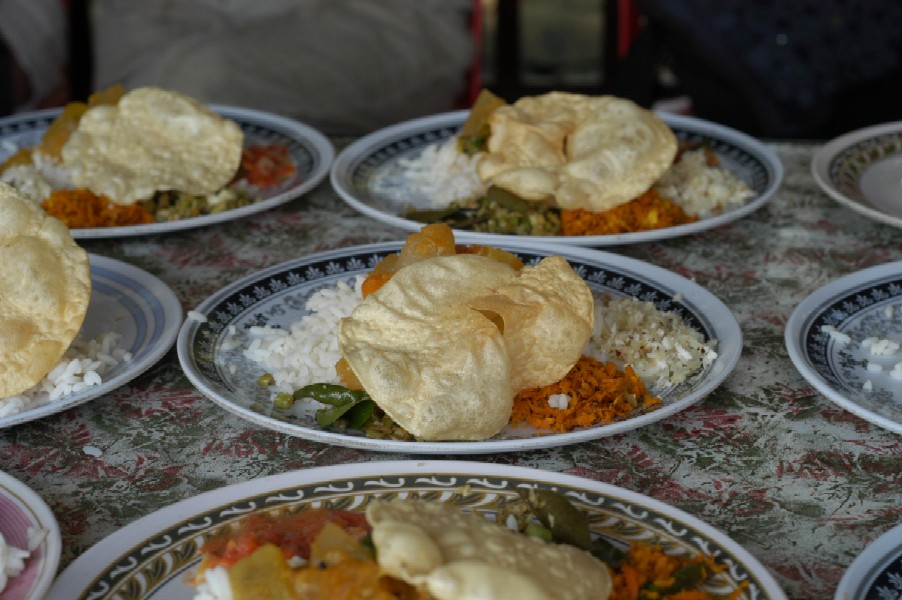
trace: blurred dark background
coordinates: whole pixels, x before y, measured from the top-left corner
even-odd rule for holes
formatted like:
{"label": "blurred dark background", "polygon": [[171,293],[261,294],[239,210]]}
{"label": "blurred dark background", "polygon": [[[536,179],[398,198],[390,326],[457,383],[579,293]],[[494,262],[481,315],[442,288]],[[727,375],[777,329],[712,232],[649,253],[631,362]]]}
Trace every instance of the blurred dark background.
{"label": "blurred dark background", "polygon": [[633,99],[641,105],[693,115],[731,126],[759,137],[825,139],[868,125],[902,119],[902,2],[889,0],[558,0],[485,0],[486,30],[484,53],[484,83],[507,99],[558,89],[584,93],[610,93]]}
{"label": "blurred dark background", "polygon": [[[453,1],[459,9],[459,26],[470,39],[473,55],[462,61],[459,90],[448,102],[448,108],[468,106],[480,87],[486,87],[511,102],[525,95],[560,90],[591,94],[614,94],[632,99],[644,106],[693,115],[731,126],[761,138],[827,139],[864,126],[902,119],[902,3],[894,0],[515,0],[421,0],[434,7]],[[54,106],[69,98],[83,99],[98,86],[96,46],[91,34],[90,0],[64,0],[69,29],[66,39],[68,54],[65,89],[42,100],[38,106]],[[409,117],[435,110],[440,104],[421,101],[411,105]],[[336,7],[346,0],[331,0]],[[401,118],[387,113],[384,119]]]}

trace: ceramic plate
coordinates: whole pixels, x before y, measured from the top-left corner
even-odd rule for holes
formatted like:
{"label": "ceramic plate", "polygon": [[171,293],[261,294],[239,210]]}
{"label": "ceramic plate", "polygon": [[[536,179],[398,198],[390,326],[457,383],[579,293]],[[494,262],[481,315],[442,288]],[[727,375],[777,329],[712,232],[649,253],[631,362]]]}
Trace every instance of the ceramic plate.
{"label": "ceramic plate", "polygon": [[41,600],[47,592],[56,574],[62,547],[60,531],[55,517],[44,501],[24,484],[0,470],[0,530],[7,544],[27,550],[29,542],[29,529],[45,532],[43,539],[31,552],[25,563],[25,569],[17,576],[8,581],[6,586],[0,594],[0,600]]}
{"label": "ceramic plate", "polygon": [[864,128],[841,136],[824,145],[813,157],[811,167],[814,178],[822,189],[839,203],[859,213],[877,221],[902,228],[902,121]]}
{"label": "ceramic plate", "polygon": [[882,535],[869,545],[864,550],[853,562],[844,574],[837,589],[834,600],[886,600],[902,598],[902,523]]}
{"label": "ceramic plate", "polygon": [[520,467],[453,461],[394,461],[353,464],[306,469],[244,482],[197,496],[153,513],[102,540],[68,566],[55,583],[47,600],[97,600],[118,598],[168,600],[190,600],[193,591],[183,581],[198,565],[196,554],[198,540],[251,513],[289,511],[309,506],[363,511],[367,502],[377,499],[420,497],[491,514],[516,496],[518,487],[549,487],[567,495],[589,515],[594,530],[625,546],[632,540],[661,544],[667,552],[680,555],[708,552],[729,567],[710,584],[714,598],[722,598],[741,585],[747,586],[740,599],[776,600],[786,598],[764,567],[750,554],[718,530],[689,515],[653,499],[606,484],[567,475]]}
{"label": "ceramic plate", "polygon": [[[873,423],[897,433],[902,433],[902,372],[892,374],[896,364],[902,361],[902,352],[898,351],[891,355],[872,356],[872,346],[861,343],[869,338],[888,339],[902,343],[902,261],[865,269],[838,279],[817,290],[800,303],[788,320],[785,331],[785,341],[792,361],[803,376],[825,396],[843,408]],[[844,342],[841,333],[851,339]],[[829,332],[834,327],[840,334]]]}
{"label": "ceramic plate", "polygon": [[[422,224],[403,217],[404,206],[413,197],[403,178],[402,161],[416,156],[428,146],[441,143],[457,133],[467,116],[468,111],[456,111],[405,122],[367,135],[344,149],[337,158],[331,170],[331,181],[338,194],[355,209],[384,223],[409,231],[418,231]],[[494,234],[457,230],[456,237],[486,244],[500,245],[505,243],[541,240],[550,243],[584,246],[603,246],[634,243],[671,238],[704,231],[741,218],[765,204],[779,187],[783,177],[783,167],[775,153],[753,138],[732,129],[698,119],[663,113],[661,117],[674,131],[681,141],[704,140],[719,154],[723,166],[745,181],[758,194],[739,208],[692,223],[655,230],[620,234],[584,236],[553,236],[543,237]]]}
{"label": "ceramic plate", "polygon": [[[262,190],[262,200],[253,204],[221,212],[176,221],[113,227],[71,229],[74,239],[99,239],[169,232],[229,221],[276,207],[310,191],[325,178],[334,158],[334,148],[324,135],[307,125],[290,119],[254,110],[215,105],[211,105],[212,109],[238,123],[245,136],[245,145],[280,143],[288,148],[298,170],[294,176],[278,185]],[[61,109],[49,109],[0,119],[0,162],[19,149],[37,145],[46,129],[59,113]]]}
{"label": "ceramic plate", "polygon": [[[619,296],[627,295],[654,302],[660,309],[677,311],[689,325],[702,332],[706,339],[717,339],[718,358],[695,379],[658,393],[664,402],[660,409],[607,425],[565,433],[538,432],[530,427],[508,427],[492,439],[478,442],[414,442],[368,438],[362,435],[318,428],[311,412],[273,410],[270,393],[256,384],[264,369],[243,357],[243,332],[253,325],[288,327],[307,313],[304,308],[308,296],[326,286],[333,287],[340,280],[352,283],[358,274],[365,274],[386,254],[399,251],[402,243],[396,242],[342,249],[291,261],[246,277],[211,296],[195,310],[207,318],[206,323],[189,318],[181,329],[177,345],[180,362],[189,379],[203,394],[226,409],[263,426],[316,441],[371,450],[414,453],[484,453],[552,447],[594,439],[627,431],[665,418],[698,401],[718,386],[732,370],[741,352],[742,338],[738,323],[727,307],[707,290],[682,277],[648,263],[600,251],[507,244],[505,248],[519,255],[526,264],[556,253],[566,257],[597,295],[608,293]],[[673,301],[678,294],[683,301]]]}
{"label": "ceramic plate", "polygon": [[102,383],[62,398],[18,413],[0,417],[0,428],[8,427],[54,414],[110,392],[132,380],[154,364],[170,349],[176,338],[182,319],[181,304],[170,288],[157,278],[138,268],[116,260],[92,254],[88,256],[91,263],[92,293],[87,314],[79,335],[83,340],[89,340],[109,331],[121,334],[120,346],[133,354],[130,361],[123,361],[104,375]]}

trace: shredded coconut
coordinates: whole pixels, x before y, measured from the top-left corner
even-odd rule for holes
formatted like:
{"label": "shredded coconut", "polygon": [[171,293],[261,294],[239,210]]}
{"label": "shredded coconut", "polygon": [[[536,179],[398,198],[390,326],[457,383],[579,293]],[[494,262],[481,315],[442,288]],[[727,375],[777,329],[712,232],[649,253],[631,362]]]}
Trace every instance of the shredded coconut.
{"label": "shredded coconut", "polygon": [[702,217],[741,206],[756,194],[746,183],[724,168],[707,166],[704,148],[684,152],[679,161],[674,163],[654,185],[661,196],[669,199],[678,204],[690,215]]}
{"label": "shredded coconut", "polygon": [[684,323],[678,314],[657,309],[653,303],[630,297],[612,299],[606,302],[597,301],[595,307],[595,328],[584,353],[599,360],[630,364],[646,385],[654,389],[665,389],[685,381],[689,376],[714,362],[718,355],[715,350],[716,340],[705,341],[702,334]]}

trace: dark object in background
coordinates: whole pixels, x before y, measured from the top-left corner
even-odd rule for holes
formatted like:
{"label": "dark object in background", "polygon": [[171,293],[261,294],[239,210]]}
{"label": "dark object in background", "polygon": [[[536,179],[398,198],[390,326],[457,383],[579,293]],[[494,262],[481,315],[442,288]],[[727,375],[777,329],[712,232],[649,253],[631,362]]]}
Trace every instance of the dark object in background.
{"label": "dark object in background", "polygon": [[733,127],[759,137],[827,139],[864,126],[902,119],[902,3],[883,0],[759,0],[753,3],[740,0],[637,0],[637,6],[647,21],[621,66],[615,92],[648,106],[655,100],[655,82],[642,74],[653,72],[653,61],[668,55],[682,91],[692,99],[692,114]]}
{"label": "dark object in background", "polygon": [[5,44],[0,41],[0,116],[11,114],[15,106],[15,97],[13,79],[13,75],[12,56]]}

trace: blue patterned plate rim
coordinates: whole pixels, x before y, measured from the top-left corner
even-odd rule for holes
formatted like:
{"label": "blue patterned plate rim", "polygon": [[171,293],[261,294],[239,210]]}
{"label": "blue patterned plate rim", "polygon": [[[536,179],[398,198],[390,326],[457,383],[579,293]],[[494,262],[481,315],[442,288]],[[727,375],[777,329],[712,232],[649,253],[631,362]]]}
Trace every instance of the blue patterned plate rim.
{"label": "blue patterned plate rim", "polygon": [[[552,244],[596,247],[647,242],[697,233],[721,226],[746,216],[764,205],[779,189],[784,175],[783,165],[775,153],[758,140],[734,129],[701,119],[661,112],[659,116],[672,128],[680,139],[706,140],[716,151],[745,166],[751,187],[759,194],[741,207],[688,224],[654,230],[619,234],[584,236],[527,236],[496,234],[459,230],[454,231],[458,240],[495,245],[540,241]],[[461,110],[419,118],[393,125],[369,134],[352,143],[339,153],[331,168],[330,179],[336,192],[353,208],[383,223],[408,231],[418,231],[422,224],[403,217],[374,204],[375,193],[370,189],[361,190],[354,181],[373,166],[391,161],[395,155],[441,141],[454,134],[464,122],[469,111]]]}
{"label": "blue patterned plate rim", "polygon": [[881,535],[867,546],[853,561],[844,573],[835,593],[834,600],[885,600],[902,598],[902,523],[881,534]]}
{"label": "blue patterned plate rim", "polygon": [[[872,423],[902,435],[902,397],[899,390],[878,396],[865,392],[859,387],[852,389],[847,381],[851,372],[863,381],[888,377],[886,373],[867,372],[866,365],[846,360],[844,356],[852,353],[858,343],[839,344],[821,330],[823,326],[835,327],[842,332],[864,318],[877,322],[873,326],[880,326],[889,305],[896,317],[902,316],[902,260],[867,268],[841,277],[812,292],[795,308],[787,322],[784,333],[784,341],[791,359],[800,374],[821,393],[841,407]],[[847,361],[850,365],[844,378],[838,371]],[[887,337],[874,330],[874,337]],[[892,360],[902,360],[901,355]]]}
{"label": "blue patterned plate rim", "polygon": [[390,242],[333,250],[283,263],[250,275],[214,293],[193,310],[207,320],[203,322],[189,317],[182,326],[176,345],[182,369],[198,390],[218,405],[258,425],[314,441],[369,450],[418,454],[487,453],[535,449],[598,439],[657,422],[703,399],[731,373],[742,350],[742,332],[733,314],[716,296],[692,281],[667,270],[639,260],[597,250],[541,244],[506,244],[502,247],[519,255],[526,263],[551,255],[563,255],[597,293],[634,296],[655,303],[659,308],[680,313],[686,323],[702,332],[707,339],[717,339],[718,358],[695,379],[662,393],[662,408],[607,425],[564,433],[545,434],[509,428],[488,441],[415,442],[379,439],[318,428],[310,414],[302,417],[274,410],[266,392],[253,384],[264,371],[241,358],[223,359],[222,342],[233,328],[272,324],[287,326],[306,312],[301,308],[287,308],[301,303],[291,295],[309,295],[315,289],[368,272],[383,255],[399,250],[402,242]]}
{"label": "blue patterned plate rim", "polygon": [[[891,214],[875,205],[872,199],[867,198],[858,186],[858,182],[850,183],[853,189],[844,190],[835,172],[850,160],[855,159],[864,162],[857,168],[866,169],[875,161],[902,153],[902,121],[870,126],[841,135],[825,143],[814,155],[811,162],[811,172],[816,182],[821,189],[838,203],[858,213],[876,221],[897,227],[902,227],[902,216]],[[894,140],[897,150],[890,154],[867,152],[868,145],[879,144],[883,140]],[[892,203],[900,199],[886,198],[885,202]],[[898,191],[902,199],[902,186]],[[902,181],[902,171],[898,177]]]}

